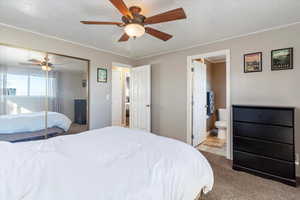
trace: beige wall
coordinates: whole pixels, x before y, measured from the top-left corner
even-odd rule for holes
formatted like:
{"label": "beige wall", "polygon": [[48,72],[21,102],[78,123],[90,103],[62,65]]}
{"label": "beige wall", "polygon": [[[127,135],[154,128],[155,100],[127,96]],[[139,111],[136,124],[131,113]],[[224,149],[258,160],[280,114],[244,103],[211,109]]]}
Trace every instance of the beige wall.
{"label": "beige wall", "polygon": [[226,63],[214,63],[212,66],[212,89],[215,93],[215,106],[216,110],[222,108],[226,108]]}
{"label": "beige wall", "polygon": [[[45,51],[49,51],[55,53],[78,57],[89,59],[91,60],[90,67],[90,128],[99,128],[111,125],[111,98],[106,99],[106,95],[111,95],[111,68],[112,62],[115,62],[127,64],[132,64],[132,60],[127,58],[112,54],[81,46],[60,40],[50,38],[28,32],[23,31],[15,29],[0,25],[0,43],[3,43],[38,50]],[[109,72],[109,79],[108,83],[97,83],[96,78],[97,71],[97,67],[107,67]]]}
{"label": "beige wall", "polygon": [[207,130],[211,130],[211,129],[215,128],[215,123],[218,119],[217,113],[219,108],[226,108],[226,64],[225,62],[219,63],[209,63],[208,61],[207,66],[207,86],[208,84],[207,90],[211,90],[214,92],[215,96],[215,111],[213,115],[208,118],[207,123]]}
{"label": "beige wall", "polygon": [[[152,73],[152,99],[153,103],[152,118],[152,130],[158,134],[186,141],[186,124],[187,118],[186,114],[187,94],[187,56],[195,55],[220,50],[227,49],[231,49],[231,99],[233,104],[248,104],[273,105],[294,106],[297,108],[296,117],[296,152],[300,153],[300,94],[299,90],[300,80],[300,36],[300,25],[296,25],[285,28],[225,41],[168,54],[143,59],[136,62],[135,65],[152,64],[153,68]],[[285,48],[286,47],[294,47],[294,70],[278,71],[271,71],[270,60],[271,49]],[[263,72],[243,74],[243,54],[258,51],[263,51]]]}

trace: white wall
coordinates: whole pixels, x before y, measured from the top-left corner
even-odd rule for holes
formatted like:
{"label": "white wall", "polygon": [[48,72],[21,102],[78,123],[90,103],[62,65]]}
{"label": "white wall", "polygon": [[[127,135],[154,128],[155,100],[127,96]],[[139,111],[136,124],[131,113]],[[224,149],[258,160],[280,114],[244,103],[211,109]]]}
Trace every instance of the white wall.
{"label": "white wall", "polygon": [[[15,29],[0,25],[0,43],[3,43],[38,50],[45,51],[72,56],[84,58],[91,60],[90,67],[90,126],[92,129],[101,127],[110,126],[111,122],[111,99],[107,100],[106,96],[111,94],[111,66],[112,62],[122,63],[132,65],[132,60],[128,58],[120,56],[81,46],[60,40],[55,39]],[[97,83],[96,77],[97,75],[97,67],[107,67],[109,72],[109,78],[108,83]]]}

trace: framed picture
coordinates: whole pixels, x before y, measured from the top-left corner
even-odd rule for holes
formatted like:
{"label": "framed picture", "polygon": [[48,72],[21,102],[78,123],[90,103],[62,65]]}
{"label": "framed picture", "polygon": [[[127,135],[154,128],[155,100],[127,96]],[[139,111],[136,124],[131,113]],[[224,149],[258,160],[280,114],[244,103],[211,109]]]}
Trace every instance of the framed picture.
{"label": "framed picture", "polygon": [[271,55],[271,69],[272,71],[277,70],[284,70],[293,69],[293,48],[284,48],[286,49],[282,49],[272,50]]}
{"label": "framed picture", "polygon": [[102,83],[107,83],[107,69],[105,68],[98,68],[97,71],[97,82]]}
{"label": "framed picture", "polygon": [[257,52],[255,53],[245,54],[244,57],[244,71],[245,73],[256,72],[261,72],[262,70],[262,52]]}

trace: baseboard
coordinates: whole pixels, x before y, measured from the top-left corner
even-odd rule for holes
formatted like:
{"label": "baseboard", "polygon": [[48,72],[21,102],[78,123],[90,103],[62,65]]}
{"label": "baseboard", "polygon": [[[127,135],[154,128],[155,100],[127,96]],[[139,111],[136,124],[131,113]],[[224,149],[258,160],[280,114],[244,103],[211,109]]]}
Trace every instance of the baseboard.
{"label": "baseboard", "polygon": [[247,168],[239,165],[233,164],[232,168],[235,170],[242,171],[258,176],[269,179],[277,181],[294,187],[297,187],[297,180],[290,179],[284,178],[267,173],[252,169]]}

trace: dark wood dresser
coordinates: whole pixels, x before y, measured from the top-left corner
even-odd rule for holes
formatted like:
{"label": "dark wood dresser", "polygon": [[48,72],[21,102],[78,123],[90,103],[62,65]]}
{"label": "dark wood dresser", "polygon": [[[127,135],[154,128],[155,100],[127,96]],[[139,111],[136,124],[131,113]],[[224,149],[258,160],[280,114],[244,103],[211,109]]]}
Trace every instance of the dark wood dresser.
{"label": "dark wood dresser", "polygon": [[85,99],[75,99],[74,102],[74,106],[75,106],[74,108],[75,112],[74,123],[80,124],[83,125],[87,124],[87,100]]}
{"label": "dark wood dresser", "polygon": [[295,108],[289,107],[276,107],[256,106],[234,105],[233,108],[233,169],[245,171],[250,173],[282,182],[296,187],[295,156],[294,126]]}

